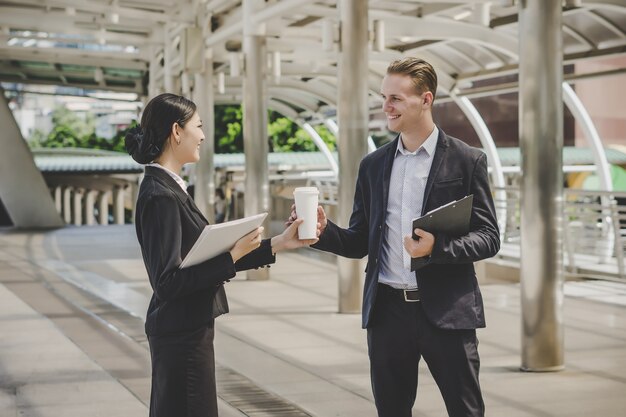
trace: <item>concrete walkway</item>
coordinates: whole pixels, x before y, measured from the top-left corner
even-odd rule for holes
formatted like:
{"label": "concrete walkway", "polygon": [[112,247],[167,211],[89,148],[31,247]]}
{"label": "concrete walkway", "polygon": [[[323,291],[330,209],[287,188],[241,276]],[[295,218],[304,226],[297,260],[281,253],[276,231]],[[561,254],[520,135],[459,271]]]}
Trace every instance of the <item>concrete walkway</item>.
{"label": "concrete walkway", "polygon": [[[132,226],[67,228],[47,233],[0,233],[0,416],[146,416],[149,397],[149,355],[141,326],[150,292]],[[370,388],[365,331],[360,329],[360,314],[337,314],[337,281],[335,265],[296,253],[280,254],[269,281],[247,281],[243,273],[226,285],[232,313],[217,320],[216,347],[221,416],[376,416]],[[482,285],[487,311],[488,328],[479,331],[482,366],[481,382],[489,416],[582,416],[615,417],[624,415],[626,400],[626,284],[596,281],[566,283],[564,310],[566,345],[566,370],[555,373],[520,373],[520,340],[519,285],[508,283],[487,283]],[[426,367],[422,364],[414,416],[445,416],[443,401]]]}

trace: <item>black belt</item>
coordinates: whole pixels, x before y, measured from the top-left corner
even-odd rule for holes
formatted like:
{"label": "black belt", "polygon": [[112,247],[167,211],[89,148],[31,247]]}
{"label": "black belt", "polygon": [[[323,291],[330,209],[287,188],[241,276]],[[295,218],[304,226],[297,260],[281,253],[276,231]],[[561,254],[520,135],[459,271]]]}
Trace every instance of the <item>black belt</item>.
{"label": "black belt", "polygon": [[419,289],[411,289],[407,290],[401,289],[397,289],[389,286],[385,284],[379,283],[378,286],[378,290],[386,294],[388,294],[401,300],[407,302],[419,302],[420,300]]}

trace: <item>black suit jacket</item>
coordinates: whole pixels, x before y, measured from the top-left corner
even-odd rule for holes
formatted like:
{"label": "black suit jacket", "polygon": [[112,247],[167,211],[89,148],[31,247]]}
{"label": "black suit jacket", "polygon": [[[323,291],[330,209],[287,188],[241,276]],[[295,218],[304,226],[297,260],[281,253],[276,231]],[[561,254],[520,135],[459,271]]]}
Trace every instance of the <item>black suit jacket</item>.
{"label": "black suit jacket", "polygon": [[[501,246],[493,201],[489,186],[486,155],[481,151],[447,135],[440,128],[435,154],[425,190],[422,214],[441,205],[474,193],[470,230],[467,235],[455,238],[441,234],[436,234],[434,247],[429,262],[416,272],[421,302],[428,318],[436,327],[448,329],[472,329],[485,326],[483,303],[472,262],[494,256]],[[367,156],[361,162],[358,175],[352,215],[347,230],[329,221],[317,244],[312,247],[350,258],[361,258],[369,254],[363,296],[362,324],[365,329],[371,322],[376,299],[380,257],[385,229],[390,176],[399,137]]]}
{"label": "black suit jacket", "polygon": [[145,176],[141,184],[137,202],[136,219],[136,230],[144,261],[153,291],[147,314],[145,329],[148,335],[156,335],[192,331],[210,323],[217,316],[229,311],[223,283],[234,276],[237,271],[261,266],[275,262],[269,239],[263,241],[259,248],[234,263],[230,253],[226,252],[202,263],[183,269],[178,269],[180,264],[208,223],[191,198],[168,173],[157,167],[146,167]]}

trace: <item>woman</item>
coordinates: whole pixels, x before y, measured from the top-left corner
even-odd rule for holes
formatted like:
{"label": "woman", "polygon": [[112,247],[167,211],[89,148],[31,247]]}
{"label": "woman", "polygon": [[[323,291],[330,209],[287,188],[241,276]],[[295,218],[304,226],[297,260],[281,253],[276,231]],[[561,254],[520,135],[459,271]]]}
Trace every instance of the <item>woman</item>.
{"label": "woman", "polygon": [[290,225],[282,234],[267,240],[261,240],[262,226],[242,238],[229,251],[190,268],[179,269],[180,264],[208,222],[186,192],[184,183],[179,174],[184,164],[199,161],[199,148],[204,138],[201,122],[194,103],[183,97],[172,94],[162,94],[152,99],[145,107],[140,126],[130,131],[126,137],[126,148],[136,161],[146,165],[144,178],[139,191],[136,214],[136,231],[153,292],[148,309],[145,327],[150,347],[152,363],[152,386],[150,408],[150,417],[192,416],[211,417],[217,416],[217,406],[213,342],[215,317],[229,312],[223,284],[235,276],[236,271],[259,267],[275,262],[275,253],[281,250],[312,244],[317,240],[301,241],[297,240],[297,224]]}

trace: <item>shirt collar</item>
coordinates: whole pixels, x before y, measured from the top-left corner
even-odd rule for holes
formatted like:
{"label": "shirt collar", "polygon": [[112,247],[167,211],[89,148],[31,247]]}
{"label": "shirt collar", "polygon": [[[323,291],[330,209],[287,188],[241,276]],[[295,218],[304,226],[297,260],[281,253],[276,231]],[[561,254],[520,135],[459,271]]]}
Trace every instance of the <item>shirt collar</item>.
{"label": "shirt collar", "polygon": [[161,165],[157,163],[151,163],[145,165],[158,168],[163,170],[173,178],[178,184],[181,188],[181,189],[187,193],[187,187],[185,181],[177,174]]}
{"label": "shirt collar", "polygon": [[429,156],[433,155],[436,148],[439,132],[439,131],[436,125],[431,133],[419,148],[414,152],[410,152],[405,149],[400,136],[399,138],[396,151],[396,157],[398,153],[404,155],[417,155],[422,148]]}

